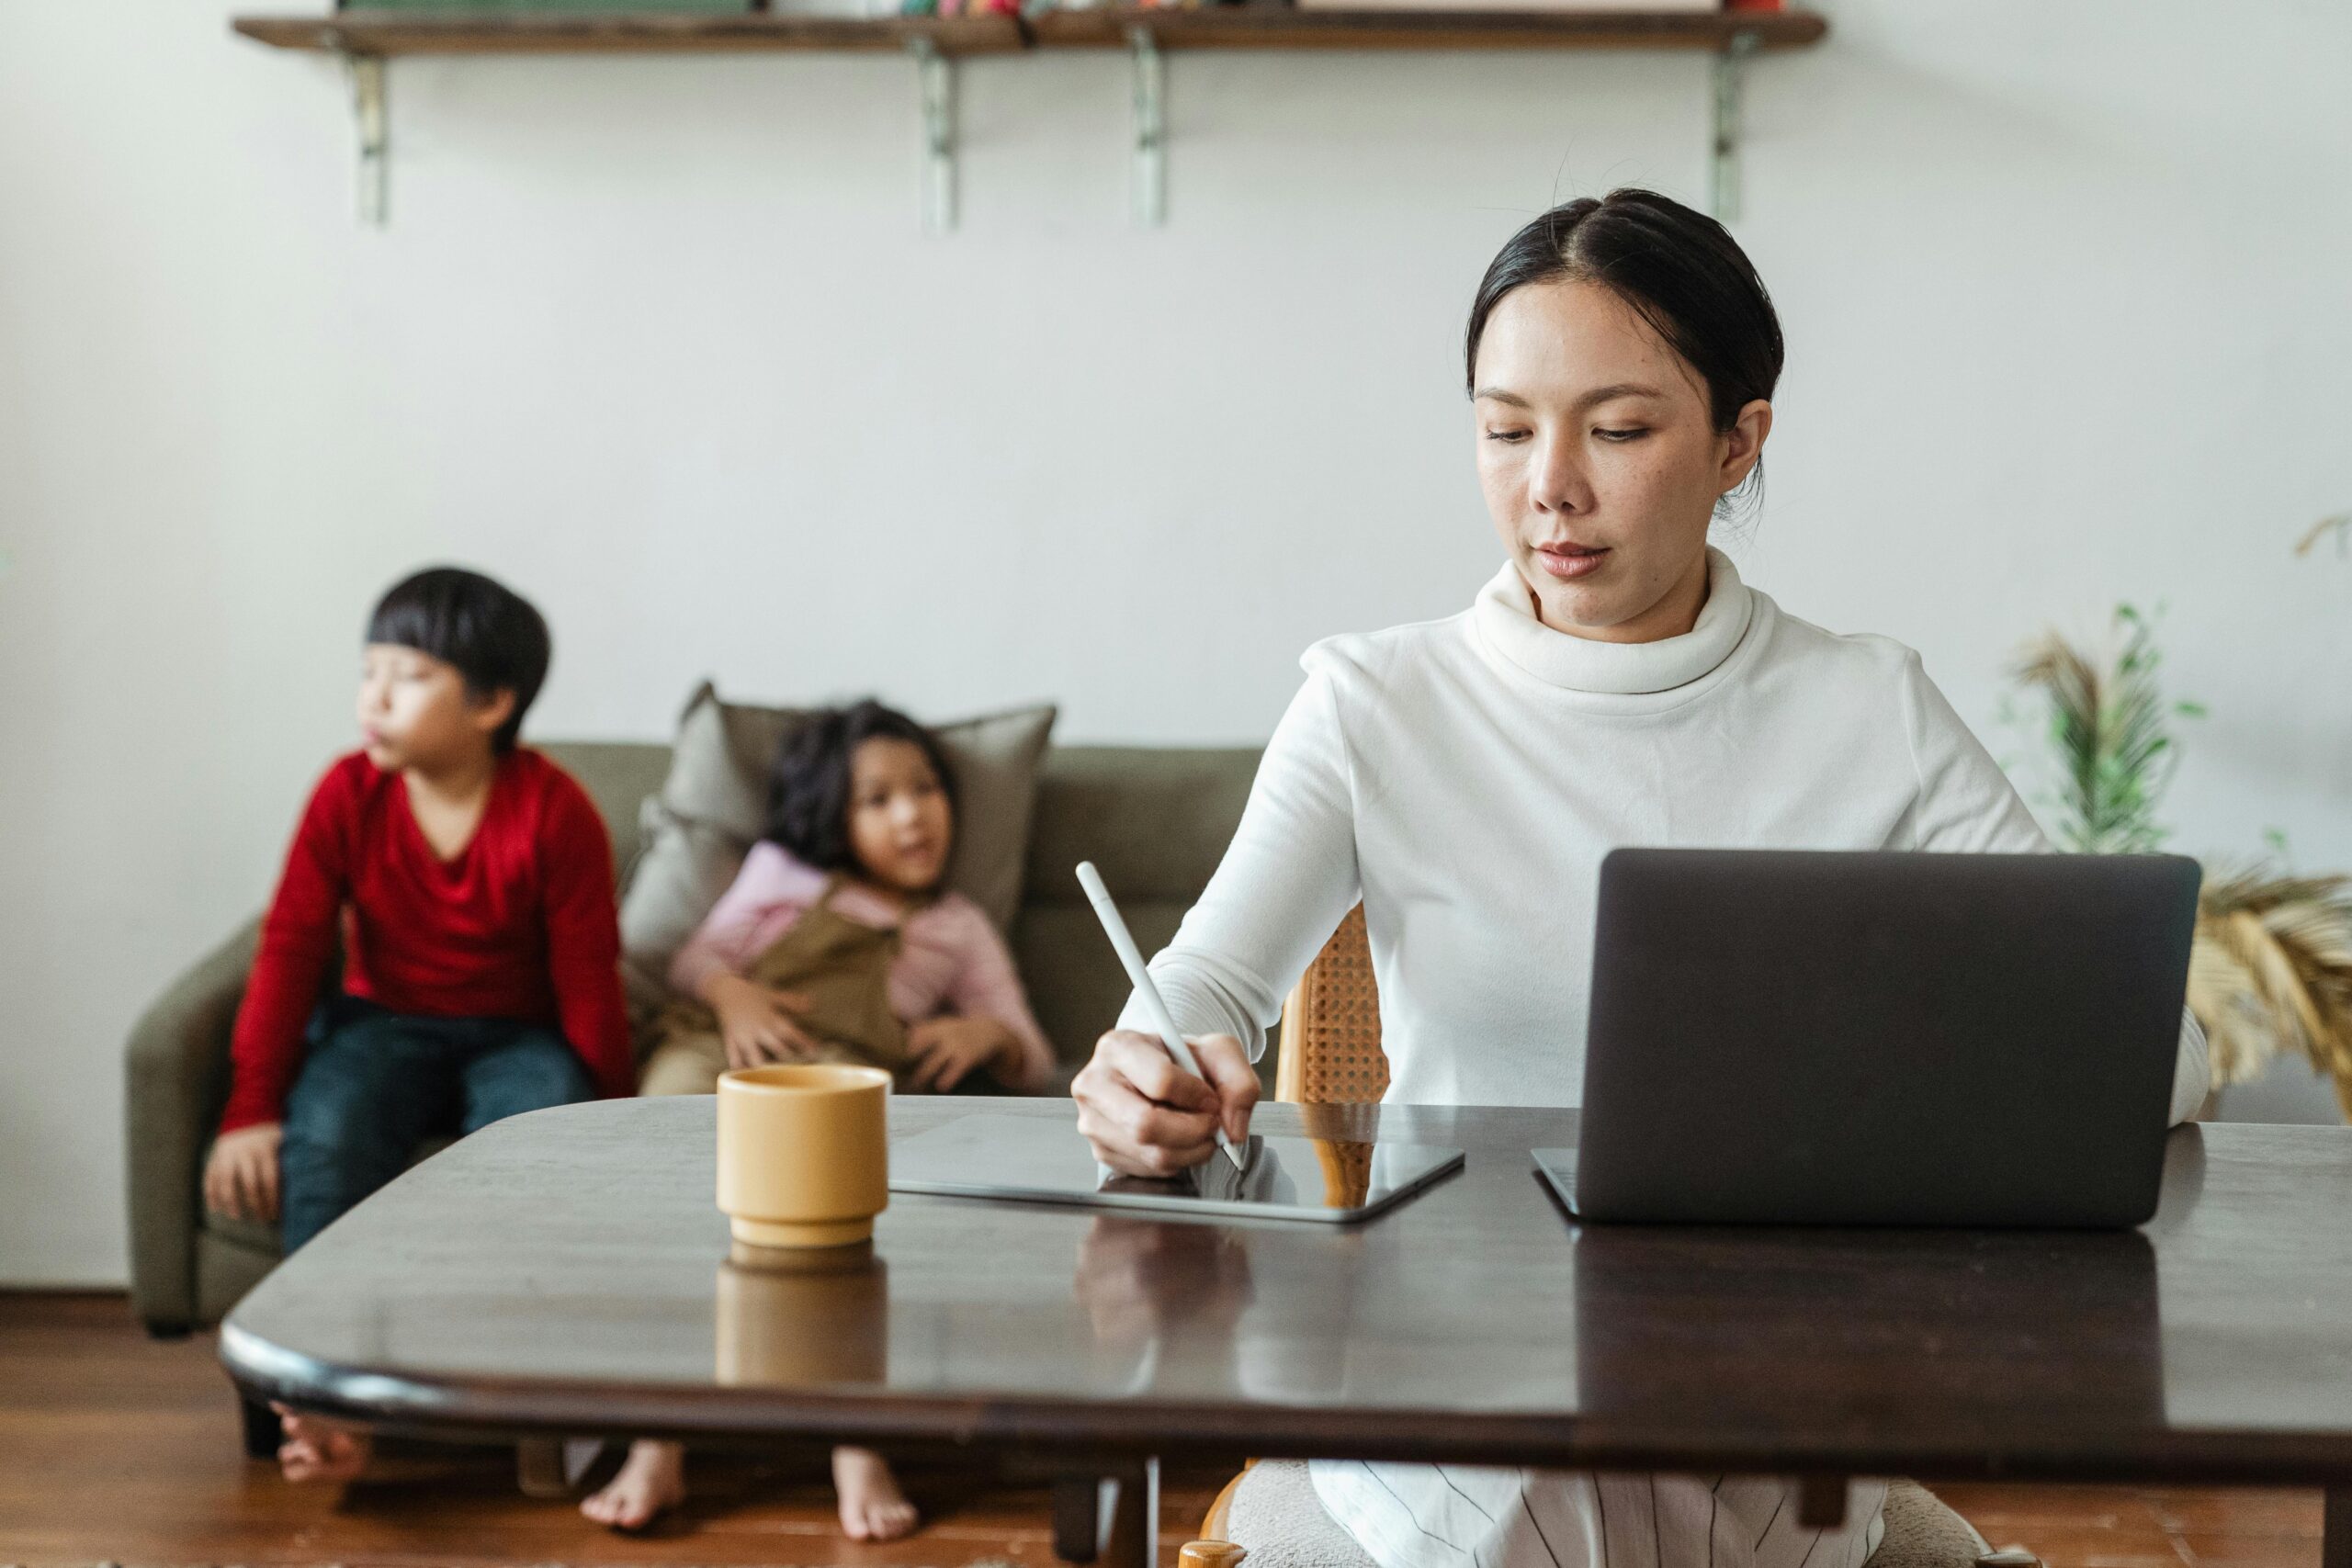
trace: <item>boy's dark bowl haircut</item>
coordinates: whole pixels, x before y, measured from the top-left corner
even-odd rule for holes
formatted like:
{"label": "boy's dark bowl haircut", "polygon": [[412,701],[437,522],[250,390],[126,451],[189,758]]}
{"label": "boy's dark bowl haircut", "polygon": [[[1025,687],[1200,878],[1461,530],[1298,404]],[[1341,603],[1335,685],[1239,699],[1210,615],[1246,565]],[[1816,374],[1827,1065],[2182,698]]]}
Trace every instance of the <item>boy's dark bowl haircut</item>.
{"label": "boy's dark bowl haircut", "polygon": [[814,711],[786,733],[771,769],[766,838],[808,866],[830,873],[856,869],[848,827],[854,754],[861,742],[874,738],[903,740],[922,750],[941,784],[953,818],[958,800],[956,775],[936,739],[916,721],[870,697],[846,705]]}
{"label": "boy's dark bowl haircut", "polygon": [[371,614],[365,642],[413,648],[456,667],[474,699],[483,700],[503,690],[514,694],[514,711],[492,737],[493,750],[503,754],[514,749],[524,717],[543,684],[551,659],[551,640],[545,619],[530,603],[487,575],[454,567],[435,567],[419,571],[389,589]]}

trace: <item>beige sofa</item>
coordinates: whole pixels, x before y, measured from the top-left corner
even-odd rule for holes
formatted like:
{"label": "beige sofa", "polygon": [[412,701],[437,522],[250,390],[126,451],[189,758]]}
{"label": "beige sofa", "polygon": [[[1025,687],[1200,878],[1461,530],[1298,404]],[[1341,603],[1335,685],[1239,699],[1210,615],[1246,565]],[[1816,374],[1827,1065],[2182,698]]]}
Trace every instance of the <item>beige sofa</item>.
{"label": "beige sofa", "polygon": [[[1035,1011],[1068,1069],[1078,1065],[1125,999],[1125,981],[1071,874],[1077,861],[1091,857],[1102,867],[1146,953],[1163,943],[1207,881],[1236,826],[1259,757],[1256,750],[1061,747],[1047,752],[1034,820],[1022,906],[1010,936]],[[217,1321],[279,1257],[275,1229],[207,1215],[199,1201],[198,1176],[228,1089],[228,1043],[254,950],[256,925],[250,922],[174,982],[140,1019],[128,1042],[126,1069],[128,1193],[133,1306],[153,1333],[168,1336]],[[639,847],[639,803],[661,789],[671,754],[666,744],[551,742],[541,747],[581,778],[605,815],[625,885]]]}

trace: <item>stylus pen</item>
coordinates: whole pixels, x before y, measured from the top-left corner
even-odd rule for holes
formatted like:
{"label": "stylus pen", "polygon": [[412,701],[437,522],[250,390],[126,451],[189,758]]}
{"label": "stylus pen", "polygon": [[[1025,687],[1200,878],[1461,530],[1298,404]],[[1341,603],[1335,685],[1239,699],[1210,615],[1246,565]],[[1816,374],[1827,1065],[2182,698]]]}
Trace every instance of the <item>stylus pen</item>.
{"label": "stylus pen", "polygon": [[[1075,870],[1078,877],[1168,1051],[1180,1068],[1196,1077],[1203,1077],[1190,1047],[1170,1012],[1126,925],[1092,862],[1081,862]],[[1216,1143],[1238,1170],[1245,1169],[1243,1159],[1227,1137],[1220,1122],[1215,1132]]]}

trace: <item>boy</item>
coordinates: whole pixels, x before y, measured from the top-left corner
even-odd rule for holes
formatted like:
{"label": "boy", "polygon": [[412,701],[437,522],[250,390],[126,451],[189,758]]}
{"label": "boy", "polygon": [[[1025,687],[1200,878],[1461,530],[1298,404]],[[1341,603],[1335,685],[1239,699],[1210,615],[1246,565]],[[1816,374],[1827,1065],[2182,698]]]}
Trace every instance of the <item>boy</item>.
{"label": "boy", "polygon": [[[232,1042],[232,1091],[203,1179],[207,1205],[232,1217],[278,1221],[288,1254],[402,1170],[424,1137],[470,1132],[510,1114],[634,1090],[608,837],[586,792],[552,761],[516,744],[521,723],[546,675],[551,650],[545,621],[526,601],[480,573],[440,567],[397,583],[374,609],[366,637],[357,708],[363,748],[334,763],[310,797],[267,915]],[[281,1459],[289,1478],[348,1478],[366,1463],[365,1436],[288,1415]],[[320,995],[340,936],[345,958],[340,994]]]}

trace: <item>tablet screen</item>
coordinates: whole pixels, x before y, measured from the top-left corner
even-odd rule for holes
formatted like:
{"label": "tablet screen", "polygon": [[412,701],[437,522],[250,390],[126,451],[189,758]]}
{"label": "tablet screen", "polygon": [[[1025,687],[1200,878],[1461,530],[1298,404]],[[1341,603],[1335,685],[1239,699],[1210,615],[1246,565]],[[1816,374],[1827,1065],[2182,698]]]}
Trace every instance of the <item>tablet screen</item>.
{"label": "tablet screen", "polygon": [[1239,1169],[1221,1154],[1171,1179],[1121,1177],[1098,1165],[1086,1141],[1066,1122],[976,1113],[892,1145],[890,1187],[896,1191],[1340,1222],[1370,1216],[1463,1164],[1459,1149],[1383,1141],[1357,1142],[1252,1134],[1242,1146]]}

